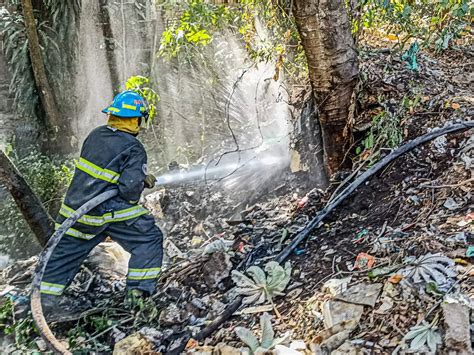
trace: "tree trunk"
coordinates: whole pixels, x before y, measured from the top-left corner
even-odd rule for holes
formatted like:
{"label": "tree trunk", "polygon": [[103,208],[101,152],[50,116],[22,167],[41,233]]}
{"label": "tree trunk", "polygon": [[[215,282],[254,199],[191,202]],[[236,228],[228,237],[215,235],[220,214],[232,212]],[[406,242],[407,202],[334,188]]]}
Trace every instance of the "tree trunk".
{"label": "tree trunk", "polygon": [[51,218],[36,195],[8,157],[0,150],[0,182],[11,194],[25,219],[41,246],[45,246],[54,229],[54,224]]}
{"label": "tree trunk", "polygon": [[105,53],[111,80],[112,89],[114,96],[119,93],[120,89],[120,81],[117,62],[114,49],[115,48],[114,37],[111,24],[109,11],[108,7],[108,0],[99,0],[99,16],[104,39]]}
{"label": "tree trunk", "polygon": [[330,176],[342,166],[350,138],[348,123],[358,72],[358,61],[344,0],[294,0],[294,15],[308,63],[309,75],[317,108],[323,144],[325,168]]}
{"label": "tree trunk", "polygon": [[54,138],[61,127],[61,116],[55,101],[54,95],[48,79],[41,51],[31,0],[21,0],[23,14],[28,41],[29,52],[36,84],[42,105],[46,115],[46,123],[47,127],[52,133]]}

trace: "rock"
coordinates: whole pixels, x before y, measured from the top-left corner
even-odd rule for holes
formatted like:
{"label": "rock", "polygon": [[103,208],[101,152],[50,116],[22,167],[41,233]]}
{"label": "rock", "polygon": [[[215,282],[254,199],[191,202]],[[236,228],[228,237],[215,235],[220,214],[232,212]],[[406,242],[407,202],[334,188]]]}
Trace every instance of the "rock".
{"label": "rock", "polygon": [[380,297],[381,304],[374,312],[377,314],[385,314],[391,309],[392,309],[395,304],[395,300],[400,293],[400,292],[397,288],[396,284],[394,284],[390,282],[386,282],[383,287],[383,291]]}
{"label": "rock", "polygon": [[383,285],[382,283],[368,284],[364,283],[357,285],[350,288],[341,294],[336,296],[335,299],[354,304],[363,305],[374,307]]}
{"label": "rock", "polygon": [[135,333],[122,340],[115,344],[114,348],[113,355],[135,355],[146,354],[150,355],[155,354],[160,354],[154,351],[151,344],[144,338],[138,333]]}
{"label": "rock", "polygon": [[124,276],[128,274],[128,263],[131,255],[125,251],[117,242],[106,242],[98,245],[92,250],[85,264],[93,271],[96,271],[100,273],[107,273],[114,272]]}
{"label": "rock", "polygon": [[472,354],[473,350],[471,346],[470,331],[469,307],[459,303],[444,303],[442,306],[444,318],[445,330],[445,345],[448,354]]}
{"label": "rock", "polygon": [[181,312],[175,303],[171,303],[169,306],[162,310],[159,317],[159,321],[160,325],[165,326],[170,326],[180,324],[184,321],[184,316],[183,318]]}
{"label": "rock", "polygon": [[324,323],[326,328],[330,328],[339,323],[344,321],[348,321],[353,320],[357,323],[360,319],[362,315],[364,310],[363,306],[354,304],[337,301],[333,300],[329,300],[323,304],[322,308],[322,312],[324,319]]}
{"label": "rock", "polygon": [[205,282],[208,287],[215,288],[221,281],[229,276],[233,266],[230,260],[230,255],[223,252],[216,252],[211,254],[211,257],[204,264],[202,270],[202,274]]}
{"label": "rock", "polygon": [[378,314],[386,314],[389,310],[393,308],[394,304],[394,302],[392,298],[383,296],[385,297],[382,297],[382,303],[379,308],[375,310],[375,313]]}

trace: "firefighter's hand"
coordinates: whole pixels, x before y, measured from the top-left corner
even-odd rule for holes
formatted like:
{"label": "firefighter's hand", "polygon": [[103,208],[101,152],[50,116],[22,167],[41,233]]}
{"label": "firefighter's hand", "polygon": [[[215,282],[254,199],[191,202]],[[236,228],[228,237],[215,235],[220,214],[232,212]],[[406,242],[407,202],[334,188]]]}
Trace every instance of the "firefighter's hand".
{"label": "firefighter's hand", "polygon": [[146,176],[144,182],[145,187],[148,188],[153,188],[155,185],[156,181],[156,177],[154,175],[150,174],[149,174],[147,175]]}

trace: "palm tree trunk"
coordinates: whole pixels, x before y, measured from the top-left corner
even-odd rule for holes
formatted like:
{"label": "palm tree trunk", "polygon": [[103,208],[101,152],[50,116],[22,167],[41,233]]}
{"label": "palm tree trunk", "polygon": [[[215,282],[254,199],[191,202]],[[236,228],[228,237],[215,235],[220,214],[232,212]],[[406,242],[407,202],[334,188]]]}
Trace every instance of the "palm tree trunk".
{"label": "palm tree trunk", "polygon": [[52,132],[54,137],[61,127],[61,118],[59,110],[55,101],[54,95],[48,79],[41,51],[33,9],[31,0],[21,0],[23,14],[28,41],[29,52],[36,84],[39,93],[40,99],[46,115],[46,124],[48,129]]}
{"label": "palm tree trunk", "polygon": [[11,194],[25,219],[41,246],[45,246],[50,236],[54,231],[53,227],[54,223],[39,199],[14,165],[4,152],[0,150],[0,182]]}
{"label": "palm tree trunk", "polygon": [[294,15],[308,63],[309,75],[316,104],[323,144],[325,168],[330,176],[342,166],[350,138],[348,120],[358,73],[358,61],[344,0],[294,0]]}

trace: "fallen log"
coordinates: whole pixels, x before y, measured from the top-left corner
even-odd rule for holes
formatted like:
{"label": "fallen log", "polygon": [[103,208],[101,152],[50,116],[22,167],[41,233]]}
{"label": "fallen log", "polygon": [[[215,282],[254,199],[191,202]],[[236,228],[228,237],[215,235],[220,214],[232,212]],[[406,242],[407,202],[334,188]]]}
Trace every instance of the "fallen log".
{"label": "fallen log", "polygon": [[[280,263],[284,262],[300,243],[309,236],[312,231],[320,224],[322,220],[326,217],[360,186],[370,178],[390,163],[402,155],[410,151],[419,145],[434,139],[440,136],[455,132],[474,128],[474,121],[464,121],[451,124],[444,127],[435,129],[406,143],[383,158],[373,166],[358,177],[325,206],[307,225],[304,229],[300,231],[290,243],[277,256],[274,260]],[[242,297],[237,297],[233,302],[228,305],[221,315],[220,315],[210,324],[204,328],[193,338],[199,341],[202,341],[209,336],[223,324],[241,305],[242,301]],[[185,348],[192,336],[182,337],[182,342],[171,350],[166,353],[170,354],[180,354]]]}
{"label": "fallen log", "polygon": [[0,151],[0,184],[4,186],[6,190],[10,193],[28,225],[42,247],[45,246],[54,229],[54,223],[38,197],[7,155],[2,151]]}

